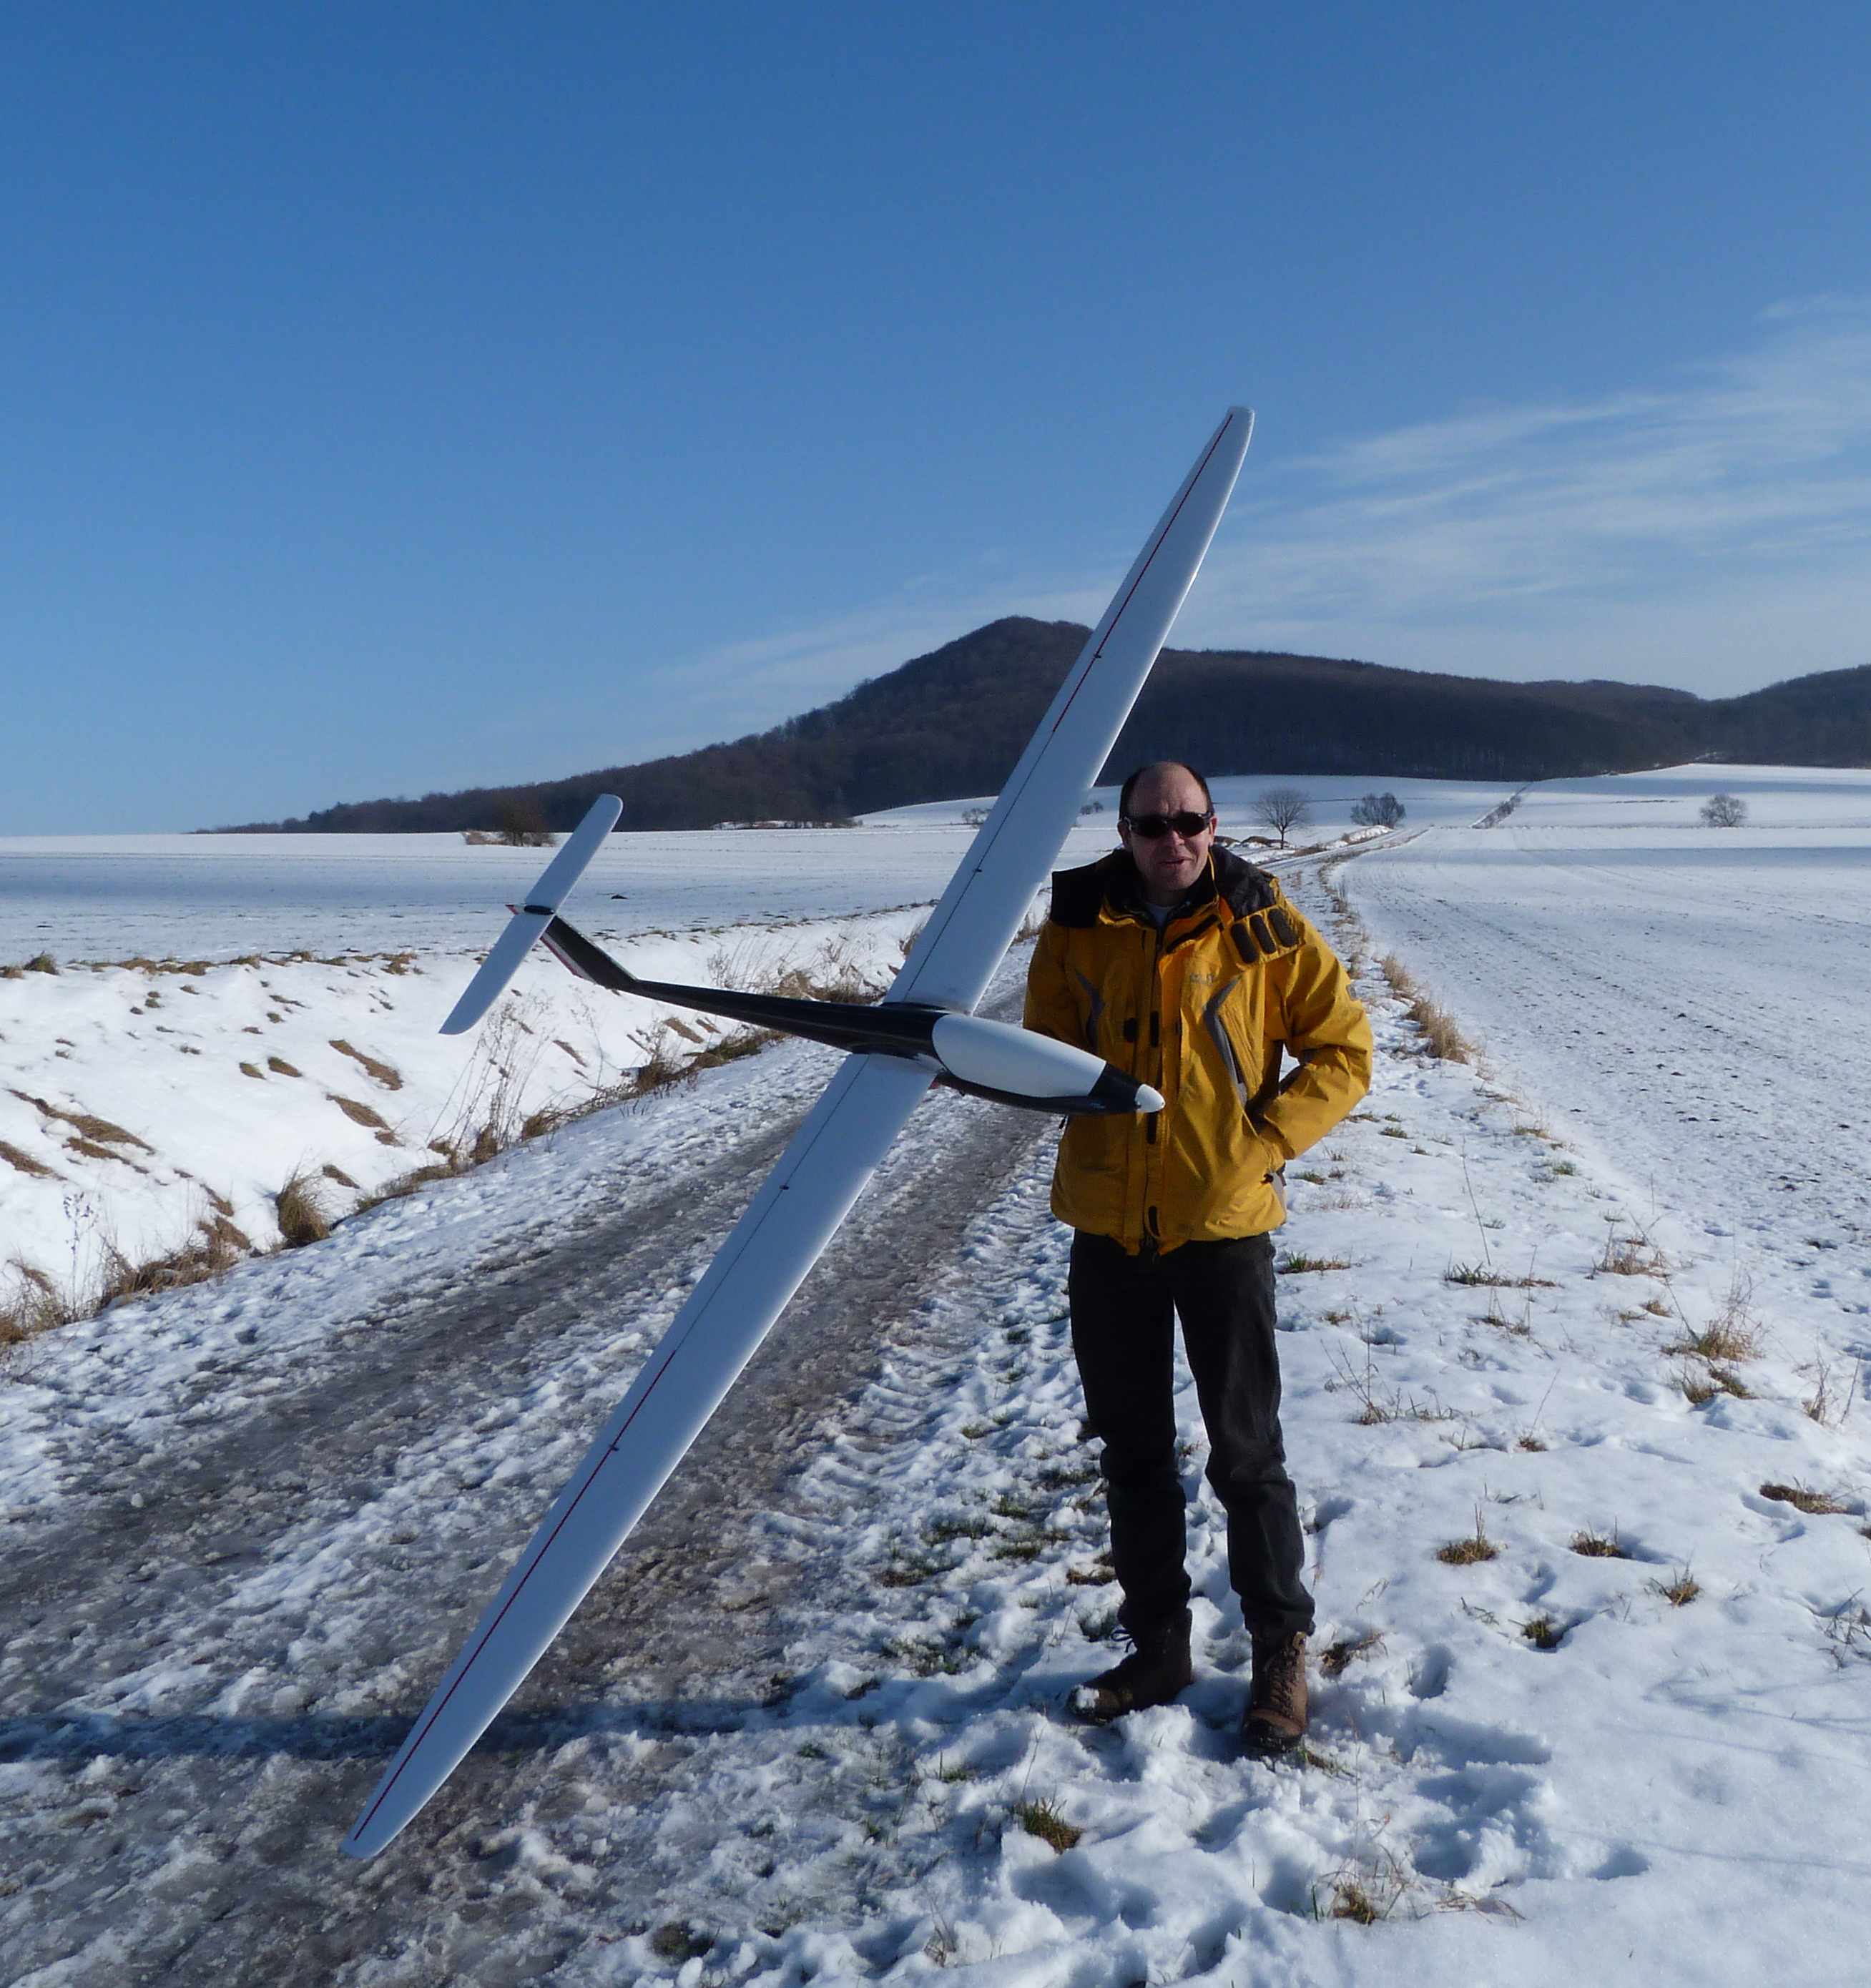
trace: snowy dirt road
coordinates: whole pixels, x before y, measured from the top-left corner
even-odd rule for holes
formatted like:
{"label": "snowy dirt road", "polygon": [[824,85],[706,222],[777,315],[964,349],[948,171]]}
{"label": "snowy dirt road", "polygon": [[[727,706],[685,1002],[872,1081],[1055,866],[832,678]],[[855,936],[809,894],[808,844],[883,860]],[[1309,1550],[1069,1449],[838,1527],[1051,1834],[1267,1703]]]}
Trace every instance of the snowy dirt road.
{"label": "snowy dirt road", "polygon": [[[1047,1220],[1047,1128],[1022,1153],[975,1144],[970,1107],[949,1100],[912,1172],[891,1172],[828,1277],[871,1280],[857,1314],[867,1359],[831,1416],[797,1407],[788,1324],[770,1342],[767,1385],[696,1467],[665,1565],[639,1540],[667,1635],[638,1643],[629,1581],[611,1577],[456,1782],[382,1858],[348,1865],[336,1840],[506,1561],[710,1251],[709,1172],[730,1150],[751,1169],[818,1087],[811,1051],[771,1050],[636,1113],[609,1114],[228,1279],[39,1341],[3,1397],[0,1542],[53,1587],[0,1668],[0,1981],[49,1988],[145,1981],[327,1980],[354,1988],[549,1980],[557,1988],[970,1980],[1004,1988],[1091,1988],[1142,1980],[1270,1988],[1391,1979],[1438,1988],[1613,1981],[1857,1983],[1871,1815],[1871,1428],[1859,1387],[1866,1260],[1852,1209],[1810,1232],[1797,1184],[1763,1228],[1761,1122],[1730,1120],[1705,1147],[1696,1098],[1727,1095],[1759,1039],[1666,1032],[1677,1133],[1616,1105],[1634,1080],[1565,1045],[1594,1001],[1611,1042],[1639,1042],[1680,964],[1622,983],[1532,969],[1492,1019],[1479,1002],[1502,958],[1568,953],[1501,890],[1423,894],[1450,952],[1403,930],[1409,877],[1439,856],[1435,837],[1336,872],[1378,932],[1484,1042],[1480,1068],[1439,1062],[1375,965],[1360,975],[1379,1047],[1372,1097],[1293,1169],[1281,1254],[1284,1417],[1319,1603],[1311,1750],[1298,1765],[1243,1762],[1233,1743],[1248,1659],[1189,1379],[1179,1371],[1198,1679],[1176,1703],[1095,1730],[1062,1715],[1071,1687],[1111,1661],[1115,1616],[1101,1492],[1069,1348],[1064,1234]],[[1804,921],[1862,901],[1839,877],[1741,894],[1805,909],[1766,926],[1765,951],[1802,947],[1810,972],[1768,979],[1790,1041],[1862,963],[1852,931],[1802,938]],[[737,1430],[769,1443],[780,1495],[720,1502],[718,1480],[760,1481]],[[956,1185],[925,1253],[888,1263],[937,1180]],[[1373,950],[1313,880],[1300,901],[1348,952]],[[660,1224],[661,1280],[602,1259]],[[528,1293],[531,1322],[504,1333],[476,1276]],[[1602,877],[1591,890],[1606,930],[1640,915]],[[340,1376],[315,1445],[291,1425]],[[1562,925],[1585,890],[1567,876],[1541,915]],[[1492,830],[1467,841],[1476,864],[1515,860]],[[167,1513],[130,1502],[140,1459]],[[402,1343],[422,1316],[446,1351]]]}
{"label": "snowy dirt road", "polygon": [[[60,1496],[12,1512],[0,1602],[10,1632],[0,1666],[0,1762],[33,1764],[54,1826],[9,1834],[0,1974],[9,1981],[347,1979],[446,1923],[450,1973],[523,1979],[584,1934],[543,1923],[488,1963],[471,1931],[480,1912],[499,1917],[503,1874],[472,1848],[516,1800],[550,1800],[553,1738],[620,1719],[649,1732],[741,1714],[774,1687],[773,1612],[797,1580],[764,1523],[798,1466],[877,1368],[880,1339],[952,1253],[960,1230],[1048,1130],[1047,1121],[935,1096],[722,1413],[509,1714],[418,1825],[432,1844],[467,1844],[441,1898],[426,1856],[362,1873],[337,1851],[344,1828],[465,1629],[836,1060],[791,1045],[703,1080],[721,1097],[712,1133],[662,1149],[655,1121],[688,1127],[693,1101],[676,1097],[638,1114],[637,1139],[607,1159],[600,1125],[563,1135],[597,1165],[574,1215],[562,1222],[541,1195],[474,1261],[381,1274],[396,1253],[371,1249],[368,1216],[322,1249],[379,1259],[374,1286],[316,1344],[238,1344],[195,1361],[147,1413],[69,1428],[47,1450]],[[653,1909],[622,1865],[602,1910],[625,1922]],[[122,1942],[127,1889],[139,1896],[134,1952]],[[420,1219],[405,1203],[374,1219]],[[204,1311],[231,1299],[193,1293]]]}

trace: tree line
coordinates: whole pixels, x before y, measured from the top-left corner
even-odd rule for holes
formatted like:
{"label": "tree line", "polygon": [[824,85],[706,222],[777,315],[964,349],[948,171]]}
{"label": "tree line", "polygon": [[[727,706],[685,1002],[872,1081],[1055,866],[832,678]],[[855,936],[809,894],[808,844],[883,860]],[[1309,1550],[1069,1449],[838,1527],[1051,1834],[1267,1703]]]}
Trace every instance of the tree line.
{"label": "tree line", "polygon": [[[1680,690],[1595,681],[1511,683],[1277,651],[1166,650],[1105,766],[1107,780],[1150,758],[1179,758],[1213,776],[1268,774],[1469,779],[1507,785],[1677,763],[1700,757],[1790,764],[1871,765],[1871,666],[1798,678],[1738,698],[1707,701]],[[293,820],[240,825],[251,831],[381,832],[487,830],[515,816],[560,832],[574,826],[597,793],[615,792],[624,801],[621,829],[688,829],[746,820],[831,820],[922,801],[998,791],[1088,634],[1077,624],[1002,619],[768,730],[685,753],[533,782],[336,804]]]}

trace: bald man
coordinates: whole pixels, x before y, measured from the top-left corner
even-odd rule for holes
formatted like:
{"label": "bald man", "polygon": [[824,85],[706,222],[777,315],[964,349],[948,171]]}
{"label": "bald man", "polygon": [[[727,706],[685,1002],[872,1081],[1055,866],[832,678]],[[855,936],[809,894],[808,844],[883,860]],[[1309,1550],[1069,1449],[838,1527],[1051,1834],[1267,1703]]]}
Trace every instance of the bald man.
{"label": "bald man", "polygon": [[1132,1654],[1074,1693],[1075,1712],[1096,1723],[1170,1701],[1192,1682],[1191,1616],[1173,1400],[1173,1331],[1178,1318],[1209,1442],[1208,1479],[1226,1513],[1229,1574],[1253,1643],[1253,1678],[1240,1735],[1250,1754],[1274,1756],[1298,1747],[1308,1728],[1305,1649],[1314,1613],[1304,1579],[1304,1540],[1281,1437],[1271,1232],[1285,1219],[1282,1169],[1351,1111],[1369,1087],[1371,1031],[1339,961],[1270,875],[1214,845],[1216,819],[1206,780],[1186,764],[1165,762],[1141,767],[1123,783],[1118,827],[1122,847],[1090,867],[1054,875],[1051,905],[1029,973],[1025,1025],[1095,1053],[1162,1093],[1160,1114],[1068,1119],[1055,1167],[1052,1210],[1074,1229],[1068,1283],[1073,1341],[1091,1428],[1100,1439],[1114,1562]]}

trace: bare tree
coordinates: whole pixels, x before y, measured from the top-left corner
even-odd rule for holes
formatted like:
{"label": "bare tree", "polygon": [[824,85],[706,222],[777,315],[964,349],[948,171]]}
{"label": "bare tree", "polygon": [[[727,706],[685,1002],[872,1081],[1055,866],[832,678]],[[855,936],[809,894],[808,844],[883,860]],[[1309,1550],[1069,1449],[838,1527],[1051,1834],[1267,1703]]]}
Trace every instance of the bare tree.
{"label": "bare tree", "polygon": [[1406,808],[1393,793],[1387,791],[1382,793],[1367,793],[1352,806],[1350,818],[1355,827],[1394,827],[1405,817]]}
{"label": "bare tree", "polygon": [[557,840],[547,827],[542,807],[536,796],[524,795],[505,797],[496,808],[496,839],[505,846],[516,847],[551,847]]}
{"label": "bare tree", "polygon": [[1262,791],[1254,801],[1252,819],[1277,833],[1282,848],[1287,847],[1287,833],[1291,828],[1304,823],[1308,818],[1310,805],[1308,796],[1301,790],[1291,787],[1277,787]]}
{"label": "bare tree", "polygon": [[1734,827],[1742,824],[1747,818],[1747,806],[1744,801],[1734,794],[1724,792],[1714,794],[1704,803],[1700,810],[1700,819],[1704,825],[1713,827]]}

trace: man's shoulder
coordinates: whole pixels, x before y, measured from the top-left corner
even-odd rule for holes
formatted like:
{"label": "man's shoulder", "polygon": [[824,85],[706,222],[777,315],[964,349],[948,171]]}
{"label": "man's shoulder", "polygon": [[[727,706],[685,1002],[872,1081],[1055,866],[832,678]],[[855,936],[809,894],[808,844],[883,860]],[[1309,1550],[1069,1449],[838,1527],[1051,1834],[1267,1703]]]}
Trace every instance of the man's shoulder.
{"label": "man's shoulder", "polygon": [[1283,893],[1273,876],[1230,850],[1216,850],[1214,858],[1216,892],[1237,918],[1269,909],[1282,901]]}
{"label": "man's shoulder", "polygon": [[1135,867],[1125,852],[1120,849],[1088,865],[1052,874],[1049,916],[1053,922],[1068,928],[1084,928],[1095,925],[1108,898],[1120,896],[1128,883],[1135,896]]}

